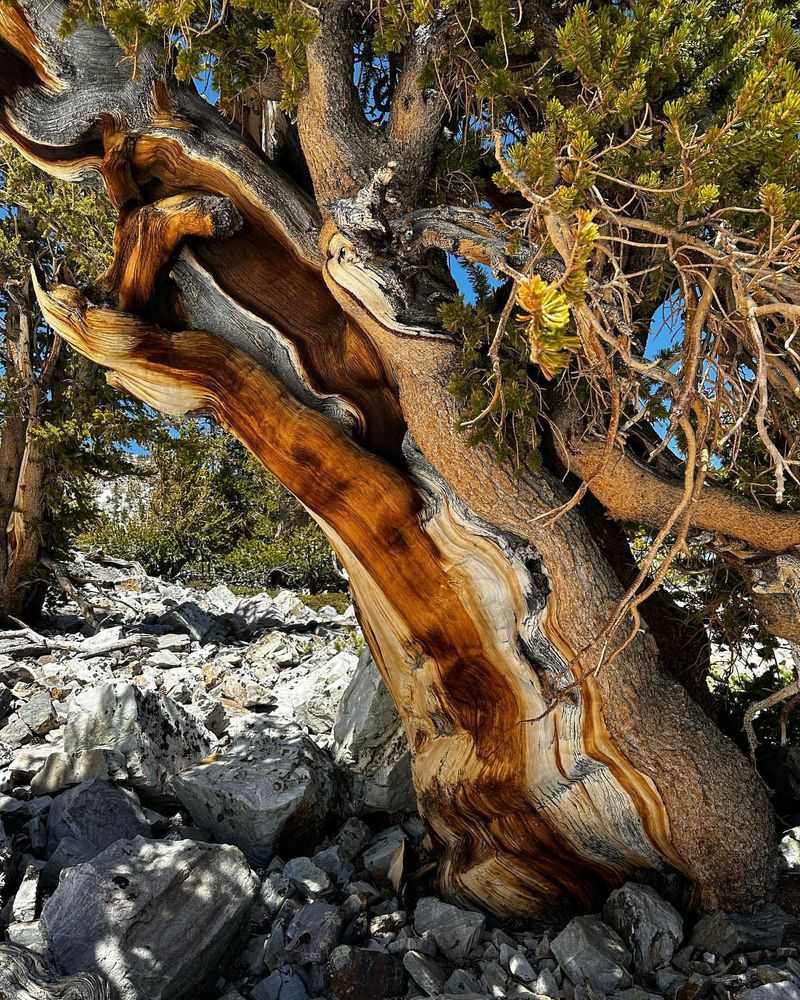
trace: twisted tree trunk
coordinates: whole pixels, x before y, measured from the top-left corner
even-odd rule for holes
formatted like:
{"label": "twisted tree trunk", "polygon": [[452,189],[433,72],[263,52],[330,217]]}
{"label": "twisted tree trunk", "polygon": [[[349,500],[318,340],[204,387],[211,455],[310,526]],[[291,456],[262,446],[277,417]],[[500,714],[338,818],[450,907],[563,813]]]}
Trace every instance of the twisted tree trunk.
{"label": "twisted tree trunk", "polygon": [[58,3],[26,0],[0,9],[3,134],[31,159],[53,174],[82,180],[99,173],[120,212],[114,265],[93,290],[36,284],[41,307],[52,326],[77,349],[109,369],[112,383],[170,414],[209,412],[243,442],[314,514],[348,571],[365,635],[402,716],[412,751],[420,806],[442,850],[441,884],[452,897],[508,915],[549,914],[565,900],[589,907],[599,894],[639,869],[676,870],[688,878],[697,905],[744,906],[769,892],[773,878],[771,811],[759,782],[744,759],[670,676],[649,633],[643,632],[597,675],[597,639],[623,589],[587,525],[575,509],[554,523],[539,518],[567,496],[554,475],[520,473],[497,464],[487,449],[468,447],[455,428],[458,413],[446,385],[458,361],[458,346],[435,322],[436,273],[405,268],[438,246],[492,259],[499,237],[466,210],[418,211],[387,219],[383,201],[386,184],[395,180],[408,205],[426,170],[425,131],[408,119],[426,98],[406,86],[402,114],[388,133],[343,132],[349,97],[336,57],[336,26],[327,25],[329,48],[311,53],[308,92],[299,109],[299,130],[318,205],[229,127],[193,90],[163,78],[151,53],[139,54],[136,79],[105,30],[83,26],[63,41]]}

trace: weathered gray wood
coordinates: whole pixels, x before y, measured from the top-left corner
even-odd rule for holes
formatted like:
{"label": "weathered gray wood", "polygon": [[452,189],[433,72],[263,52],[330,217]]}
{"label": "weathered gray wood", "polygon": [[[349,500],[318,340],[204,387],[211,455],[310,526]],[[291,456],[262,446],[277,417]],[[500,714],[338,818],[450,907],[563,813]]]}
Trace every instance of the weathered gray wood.
{"label": "weathered gray wood", "polygon": [[41,957],[21,947],[8,944],[0,944],[0,997],[4,1000],[115,1000],[110,986],[98,973],[82,973],[65,976],[58,973],[51,964]]}

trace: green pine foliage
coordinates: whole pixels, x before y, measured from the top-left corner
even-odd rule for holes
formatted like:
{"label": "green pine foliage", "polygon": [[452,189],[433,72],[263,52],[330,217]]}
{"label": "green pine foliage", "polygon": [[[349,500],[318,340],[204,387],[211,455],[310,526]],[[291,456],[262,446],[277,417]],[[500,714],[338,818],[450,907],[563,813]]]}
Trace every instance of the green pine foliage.
{"label": "green pine foliage", "polygon": [[[8,146],[0,147],[0,316],[0,435],[9,416],[22,415],[28,422],[27,436],[43,444],[48,473],[45,479],[46,496],[39,526],[42,546],[55,555],[64,550],[76,533],[86,527],[96,515],[95,498],[97,482],[131,471],[130,448],[148,446],[166,433],[164,420],[149,408],[110,389],[104,371],[71,350],[61,350],[50,388],[45,392],[31,421],[29,391],[9,368],[6,315],[10,300],[24,288],[34,261],[48,279],[90,283],[108,264],[115,216],[104,195],[44,176]],[[38,380],[53,340],[52,331],[44,324],[34,302],[30,307],[33,332],[33,379]]]}
{"label": "green pine foliage", "polygon": [[203,421],[185,420],[176,424],[176,436],[161,441],[138,464],[136,477],[118,481],[107,510],[80,538],[80,545],[100,549],[114,556],[137,560],[153,575],[208,580],[223,579],[231,583],[259,588],[278,583],[317,592],[342,589],[342,581],[335,570],[332,552],[322,533],[310,516],[236,440]]}

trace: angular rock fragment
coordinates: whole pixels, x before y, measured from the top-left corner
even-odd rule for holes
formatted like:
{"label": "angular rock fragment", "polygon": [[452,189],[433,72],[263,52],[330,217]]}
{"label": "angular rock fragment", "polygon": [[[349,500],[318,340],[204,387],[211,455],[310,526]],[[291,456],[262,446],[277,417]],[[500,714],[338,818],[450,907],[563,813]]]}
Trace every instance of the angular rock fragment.
{"label": "angular rock fragment", "polygon": [[507,996],[508,976],[500,964],[495,960],[480,962],[481,974],[481,980],[484,985],[487,992],[493,996]]}
{"label": "angular rock fragment", "polygon": [[403,966],[417,986],[429,997],[434,997],[442,992],[447,975],[443,967],[433,959],[415,950],[408,950],[403,958]]}
{"label": "angular rock fragment", "polygon": [[150,826],[134,794],[100,779],[95,779],[72,788],[56,798],[50,810],[48,821],[48,862],[46,876],[48,882],[54,883],[63,868],[91,859],[118,840],[131,840],[139,836],[150,837]]}
{"label": "angular rock fragment", "polygon": [[193,600],[186,600],[172,608],[163,616],[162,622],[165,627],[178,632],[185,632],[198,642],[202,642],[212,630],[215,623],[213,618]]}
{"label": "angular rock fragment", "polygon": [[14,922],[27,923],[32,922],[37,919],[40,899],[40,879],[43,862],[32,862],[27,866],[19,887],[14,897],[12,912]]}
{"label": "angular rock fragment", "polygon": [[149,656],[147,661],[150,666],[163,670],[170,670],[174,668],[179,668],[183,665],[181,659],[170,649],[164,648],[158,650]]}
{"label": "angular rock fragment", "polygon": [[397,711],[369,650],[364,649],[352,678],[339,703],[334,728],[335,760],[353,776],[355,800],[359,808],[368,811],[399,812],[416,810],[416,798],[411,775],[410,754]]}
{"label": "angular rock fragment", "polygon": [[225,583],[219,583],[205,593],[206,600],[216,607],[221,612],[231,611],[235,608],[238,599]]}
{"label": "angular rock fragment", "polygon": [[691,936],[691,944],[700,949],[724,957],[735,952],[743,952],[766,948],[773,949],[781,945],[785,929],[789,919],[787,914],[775,904],[767,904],[753,914],[716,912],[705,915],[696,923]]}
{"label": "angular rock fragment", "polygon": [[550,947],[559,964],[574,985],[579,986],[588,985],[594,990],[609,994],[633,985],[629,968],[633,958],[614,929],[603,923],[597,916],[580,916],[573,919],[553,941]]}
{"label": "angular rock fragment", "polygon": [[251,993],[252,1000],[308,1000],[308,994],[304,981],[292,967],[287,966],[276,970],[255,986]]}
{"label": "angular rock fragment", "polygon": [[316,866],[324,871],[338,885],[343,886],[352,878],[354,871],[353,865],[346,859],[340,845],[334,845],[318,853],[311,859]]}
{"label": "angular rock fragment", "polygon": [[51,851],[63,837],[71,836],[100,850],[104,849],[116,840],[127,840],[150,834],[150,826],[134,794],[102,780],[94,779],[77,786],[58,796],[51,807],[48,822],[48,843]]}
{"label": "angular rock fragment", "polygon": [[59,727],[59,721],[55,711],[51,697],[47,692],[41,692],[19,706],[18,711],[19,717],[36,736],[43,736]]}
{"label": "angular rock fragment", "polygon": [[[287,700],[293,709],[294,718],[301,725],[307,726],[312,733],[330,733],[332,729],[345,692],[355,672],[359,659],[351,650],[342,650],[310,672],[291,694]],[[283,702],[282,691],[279,684],[277,691],[281,705]],[[282,673],[281,679],[287,675]]]}
{"label": "angular rock fragment", "polygon": [[520,980],[526,983],[531,983],[537,980],[537,974],[533,967],[524,954],[515,952],[509,956],[507,961],[503,963],[511,975]]}
{"label": "angular rock fragment", "polygon": [[378,882],[387,879],[392,863],[398,850],[407,839],[405,832],[401,827],[395,826],[382,831],[371,840],[369,846],[363,851],[363,867],[370,876]]}
{"label": "angular rock fragment", "polygon": [[293,918],[286,931],[285,946],[290,961],[295,964],[324,963],[338,942],[342,927],[341,917],[336,906],[322,901],[315,901],[302,907]]}
{"label": "angular rock fragment", "polygon": [[19,946],[35,954],[44,956],[49,953],[40,920],[22,922],[16,921],[11,923],[6,930],[6,935],[10,944]]}
{"label": "angular rock fragment", "polygon": [[478,993],[481,988],[480,984],[477,978],[465,970],[461,969],[456,969],[445,982],[443,988],[446,993],[461,996]]}
{"label": "angular rock fragment", "polygon": [[267,594],[258,594],[240,599],[230,614],[225,615],[226,622],[239,634],[246,635],[256,632],[279,627],[284,624],[284,617],[272,598]]}
{"label": "angular rock fragment", "polygon": [[289,861],[284,868],[284,874],[292,883],[297,890],[307,899],[315,899],[329,894],[332,890],[333,886],[326,872],[315,864],[308,857],[298,857]]}
{"label": "angular rock fragment", "polygon": [[242,720],[231,747],[213,762],[186,769],[174,779],[174,790],[198,826],[215,834],[218,840],[238,845],[254,864],[266,864],[283,840],[292,846],[291,854],[312,846],[327,822],[335,799],[335,780],[331,761],[306,737],[297,733],[286,734],[271,728],[254,715]]}
{"label": "angular rock fragment", "polygon": [[71,700],[64,738],[64,753],[76,755],[103,748],[112,748],[124,756],[131,784],[143,793],[158,798],[171,796],[171,779],[175,774],[208,755],[214,739],[178,705],[156,692],[144,691],[133,685],[124,684],[104,684],[82,691]]}
{"label": "angular rock fragment", "polygon": [[194,996],[216,976],[245,923],[258,885],[241,852],[236,847],[201,844],[189,841],[165,843],[138,838],[131,841],[118,841],[92,860],[64,871],[55,892],[44,906],[41,920],[48,945],[59,966],[69,973],[92,971],[104,975],[122,1000],[176,1000]]}
{"label": "angular rock fragment", "polygon": [[615,929],[632,952],[635,971],[642,973],[650,972],[661,966],[668,965],[683,939],[683,921],[676,909],[658,895],[651,887],[630,882],[611,893],[603,909],[603,921]]}
{"label": "angular rock fragment", "polygon": [[343,857],[348,861],[353,861],[369,842],[372,836],[372,832],[367,824],[357,817],[349,817],[336,834],[335,841],[341,850]]}
{"label": "angular rock fragment", "polygon": [[541,968],[533,982],[533,992],[551,997],[556,997],[560,995],[560,988],[559,983],[553,971],[547,968]]}
{"label": "angular rock fragment", "polygon": [[485,926],[485,917],[480,913],[445,903],[434,897],[425,897],[418,902],[414,916],[414,926],[419,935],[430,932],[442,954],[453,962],[460,963],[469,956],[478,943]]}
{"label": "angular rock fragment", "polygon": [[30,779],[31,791],[38,795],[52,795],[64,789],[96,778],[109,781],[127,779],[127,767],[125,757],[118,751],[106,748],[74,754],[67,754],[61,751],[51,752],[45,761],[44,766]]}
{"label": "angular rock fragment", "polygon": [[34,741],[35,737],[23,720],[17,717],[8,722],[0,730],[0,744],[11,749],[16,749]]}

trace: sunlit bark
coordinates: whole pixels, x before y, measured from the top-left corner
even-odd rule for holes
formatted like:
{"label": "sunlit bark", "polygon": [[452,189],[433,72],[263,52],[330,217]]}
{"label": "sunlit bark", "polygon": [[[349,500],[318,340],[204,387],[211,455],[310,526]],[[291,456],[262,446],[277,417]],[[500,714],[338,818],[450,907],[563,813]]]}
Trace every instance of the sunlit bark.
{"label": "sunlit bark", "polygon": [[[590,529],[577,510],[552,523],[540,518],[567,495],[557,477],[500,467],[486,448],[470,448],[455,428],[458,413],[447,386],[459,348],[434,319],[441,287],[435,272],[410,283],[401,240],[382,216],[385,187],[395,175],[407,193],[418,181],[419,162],[387,166],[408,136],[395,134],[363,152],[364,134],[344,135],[330,108],[342,85],[323,55],[311,65],[309,92],[300,109],[300,133],[319,204],[266,161],[191,90],[162,80],[154,59],[142,52],[135,80],[105,31],[83,27],[62,41],[58,4],[29,0],[0,10],[4,52],[2,132],[27,156],[54,174],[79,179],[100,174],[121,213],[114,264],[93,290],[37,286],[40,304],[51,325],[78,350],[110,369],[112,383],[168,413],[211,412],[313,512],[348,571],[364,632],[400,712],[412,752],[420,806],[441,848],[441,886],[456,899],[479,902],[500,914],[548,914],[565,901],[589,907],[604,890],[642,868],[685,874],[696,904],[742,906],[770,891],[772,816],[763,789],[747,763],[664,668],[652,636],[643,632],[597,674],[597,640],[622,589]],[[492,237],[446,211],[434,224],[433,247],[448,239],[473,241],[490,257]],[[428,214],[422,224],[403,223],[404,240],[432,231]],[[344,142],[348,156],[339,172],[329,157]]]}

